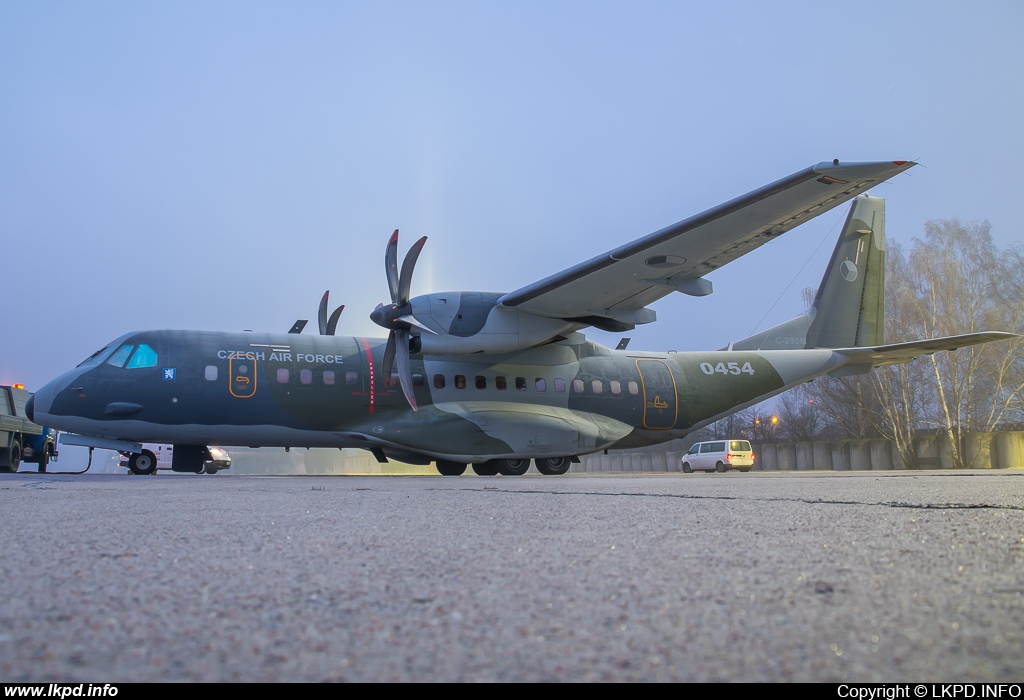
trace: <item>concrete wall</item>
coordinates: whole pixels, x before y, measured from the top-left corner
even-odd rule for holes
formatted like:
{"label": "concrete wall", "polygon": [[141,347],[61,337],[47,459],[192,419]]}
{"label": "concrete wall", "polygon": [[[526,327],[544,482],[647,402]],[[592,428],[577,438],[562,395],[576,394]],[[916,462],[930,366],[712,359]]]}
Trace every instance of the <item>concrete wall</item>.
{"label": "concrete wall", "polygon": [[801,442],[795,444],[796,468],[799,470],[811,470],[815,469],[813,443],[809,442]]}
{"label": "concrete wall", "polygon": [[[860,470],[900,470],[906,468],[894,444],[884,439],[864,439],[764,444],[754,446],[756,471],[800,470],[828,470],[837,471]],[[999,431],[992,433],[969,434],[965,440],[964,457],[975,469],[991,469],[1024,468],[1024,432]],[[680,472],[683,452],[614,453],[583,456],[581,465],[575,465],[571,471]],[[914,440],[915,453],[923,469],[952,468],[952,453],[948,436],[940,434],[920,436]]]}
{"label": "concrete wall", "polygon": [[776,457],[779,470],[796,470],[796,453],[794,444],[790,443],[776,443]]}
{"label": "concrete wall", "polygon": [[995,437],[996,458],[993,463],[993,467],[1002,469],[1009,468],[1024,468],[1024,433],[1018,432],[996,432]]}
{"label": "concrete wall", "polygon": [[857,439],[849,441],[850,459],[850,470],[871,470],[869,440],[865,439]]}

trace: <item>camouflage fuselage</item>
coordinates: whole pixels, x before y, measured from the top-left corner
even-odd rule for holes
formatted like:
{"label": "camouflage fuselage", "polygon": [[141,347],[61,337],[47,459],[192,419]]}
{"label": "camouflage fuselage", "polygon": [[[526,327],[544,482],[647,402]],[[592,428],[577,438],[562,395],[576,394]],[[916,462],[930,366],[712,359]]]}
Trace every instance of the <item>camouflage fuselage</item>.
{"label": "camouflage fuselage", "polygon": [[[413,356],[418,412],[407,405],[396,380],[391,388],[378,373],[385,340],[356,337],[186,331],[149,331],[126,335],[111,344],[106,352],[48,384],[36,394],[35,413],[46,425],[81,434],[144,442],[238,446],[337,447],[382,448],[387,454],[470,461],[512,456],[531,457],[563,456],[664,442],[835,367],[836,359],[829,350],[746,352],[653,353],[610,350],[575,334],[572,339],[506,355]],[[156,354],[149,367],[116,366],[117,347],[148,347]]]}

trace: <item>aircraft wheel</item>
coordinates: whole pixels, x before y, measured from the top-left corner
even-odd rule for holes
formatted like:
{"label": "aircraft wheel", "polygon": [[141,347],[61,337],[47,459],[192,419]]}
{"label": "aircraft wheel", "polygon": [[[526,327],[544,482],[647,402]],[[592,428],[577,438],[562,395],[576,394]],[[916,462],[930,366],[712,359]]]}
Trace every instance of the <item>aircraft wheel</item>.
{"label": "aircraft wheel", "polygon": [[509,458],[494,460],[497,464],[498,472],[503,475],[508,476],[519,476],[525,474],[528,470],[530,466],[530,460],[523,458]]}
{"label": "aircraft wheel", "polygon": [[496,476],[499,472],[499,468],[494,459],[480,463],[473,463],[472,466],[473,471],[479,476]]}
{"label": "aircraft wheel", "polygon": [[683,472],[688,474],[692,473],[692,470],[688,462],[684,462],[682,465],[682,470]]}
{"label": "aircraft wheel", "polygon": [[566,473],[571,465],[571,461],[570,457],[554,457],[552,458],[538,458],[534,460],[538,470],[541,474],[548,475],[562,475]]}
{"label": "aircraft wheel", "polygon": [[436,460],[435,465],[439,473],[443,476],[460,476],[465,472],[467,464],[446,460]]}
{"label": "aircraft wheel", "polygon": [[140,453],[132,453],[129,458],[129,468],[134,474],[141,475],[150,475],[156,472],[157,464],[157,460],[155,454],[148,450],[144,450]]}
{"label": "aircraft wheel", "polygon": [[723,463],[721,462],[717,462],[715,470],[719,473],[725,473],[726,469]]}

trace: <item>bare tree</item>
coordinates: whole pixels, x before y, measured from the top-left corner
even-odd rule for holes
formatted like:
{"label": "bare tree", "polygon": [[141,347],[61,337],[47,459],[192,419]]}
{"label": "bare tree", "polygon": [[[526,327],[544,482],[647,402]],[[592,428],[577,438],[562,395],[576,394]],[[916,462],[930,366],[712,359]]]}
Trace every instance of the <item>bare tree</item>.
{"label": "bare tree", "polygon": [[[913,299],[906,322],[926,337],[990,330],[1021,331],[1024,318],[1024,270],[1019,249],[1004,254],[994,245],[988,222],[964,225],[954,219],[926,223],[924,239],[915,239],[908,265]],[[925,420],[947,434],[954,466],[967,467],[962,449],[966,432],[991,430],[1019,410],[1024,384],[1020,380],[1020,340],[987,347],[973,347],[953,353],[937,353],[927,360],[931,370],[930,382],[935,408]]]}
{"label": "bare tree", "polygon": [[[864,377],[822,378],[814,382],[820,410],[852,437],[884,436],[894,442],[907,467],[917,466],[913,439],[918,430],[939,429],[947,436],[955,466],[966,467],[962,446],[964,435],[970,431],[989,431],[1010,421],[1020,421],[1024,415],[1024,364],[1020,359],[1024,343],[1018,340],[940,353],[908,364],[879,368]],[[889,242],[887,253],[886,292],[887,300],[886,338],[891,342],[989,330],[1024,331],[1024,256],[1019,246],[1001,252],[994,244],[988,223],[964,225],[955,220],[927,222],[924,239],[914,239],[909,255],[898,243]]]}

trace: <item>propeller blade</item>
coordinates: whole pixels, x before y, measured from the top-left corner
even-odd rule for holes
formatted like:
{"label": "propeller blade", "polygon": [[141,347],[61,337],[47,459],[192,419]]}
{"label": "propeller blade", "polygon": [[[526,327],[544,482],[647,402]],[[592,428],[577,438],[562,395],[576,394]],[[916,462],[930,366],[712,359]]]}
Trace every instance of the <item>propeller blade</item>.
{"label": "propeller blade", "polygon": [[331,315],[327,324],[327,332],[326,334],[331,336],[335,335],[340,316],[345,309],[345,305],[340,305]]}
{"label": "propeller blade", "polygon": [[408,303],[411,286],[411,281],[414,268],[419,255],[428,237],[423,236],[409,250],[403,262],[398,288],[398,299],[393,302],[399,305],[403,305]]}
{"label": "propeller blade", "polygon": [[324,335],[329,334],[326,332],[327,322],[327,313],[329,290],[326,290],[320,302],[318,314],[318,326],[320,335]]}
{"label": "propeller blade", "polygon": [[393,303],[398,303],[396,300],[399,287],[399,279],[397,263],[398,251],[398,235],[399,231],[396,229],[388,243],[386,249],[385,262],[386,274],[391,298]]}
{"label": "propeller blade", "polygon": [[387,388],[391,388],[391,377],[393,372],[396,350],[396,344],[395,331],[390,331],[381,363],[380,369],[382,374],[384,383]]}
{"label": "propeller blade", "polygon": [[413,411],[418,411],[418,407],[413,392],[413,382],[409,349],[409,345],[410,335],[408,330],[400,329],[395,331],[398,346],[397,355],[398,373],[401,387],[406,398]]}

